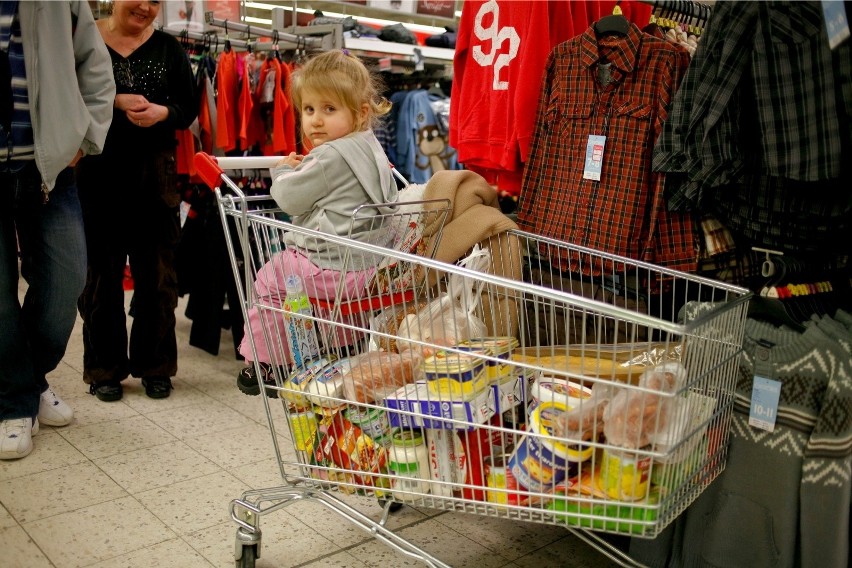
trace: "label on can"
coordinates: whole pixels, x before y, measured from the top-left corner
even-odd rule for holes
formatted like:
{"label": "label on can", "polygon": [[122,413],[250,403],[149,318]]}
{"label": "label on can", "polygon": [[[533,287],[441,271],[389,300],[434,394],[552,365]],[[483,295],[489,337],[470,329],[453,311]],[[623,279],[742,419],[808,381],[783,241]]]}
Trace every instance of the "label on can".
{"label": "label on can", "polygon": [[635,453],[605,449],[602,455],[602,460],[600,480],[601,488],[610,498],[627,501],[636,501],[644,498],[648,495],[651,458],[639,456]]}

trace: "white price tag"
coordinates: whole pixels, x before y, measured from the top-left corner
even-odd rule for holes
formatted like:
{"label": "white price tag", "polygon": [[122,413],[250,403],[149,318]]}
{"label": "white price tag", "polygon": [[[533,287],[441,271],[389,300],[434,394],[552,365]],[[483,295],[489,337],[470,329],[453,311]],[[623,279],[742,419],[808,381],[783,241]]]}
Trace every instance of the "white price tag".
{"label": "white price tag", "polygon": [[606,136],[594,135],[589,135],[587,143],[585,160],[583,178],[598,181],[601,179],[602,163],[606,139]]}
{"label": "white price tag", "polygon": [[776,420],[782,382],[758,376],[754,376],[753,386],[749,416],[749,425],[773,433]]}
{"label": "white price tag", "polygon": [[834,49],[842,42],[850,37],[850,29],[846,14],[844,2],[837,0],[822,0],[823,13],[826,23],[826,30],[830,48]]}

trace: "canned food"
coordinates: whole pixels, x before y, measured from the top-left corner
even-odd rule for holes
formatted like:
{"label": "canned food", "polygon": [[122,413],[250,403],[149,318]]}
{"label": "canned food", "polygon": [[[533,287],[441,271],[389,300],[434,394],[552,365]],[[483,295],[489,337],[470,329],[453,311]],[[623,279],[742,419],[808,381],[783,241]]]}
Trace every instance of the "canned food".
{"label": "canned food", "polygon": [[602,490],[611,498],[626,501],[636,501],[644,498],[648,495],[651,464],[651,458],[638,455],[634,452],[609,449],[605,449],[602,454],[602,460],[600,480]]}
{"label": "canned food", "polygon": [[377,408],[361,407],[353,404],[348,407],[345,412],[346,418],[354,424],[360,427],[364,434],[375,440],[385,437],[390,431],[390,427],[386,413],[382,410]]}
{"label": "canned food", "polygon": [[539,376],[535,381],[530,389],[531,399],[529,410],[530,414],[540,403],[549,402],[555,402],[565,406],[567,410],[578,407],[585,400],[591,398],[593,390],[580,384],[561,378],[546,376]]}
{"label": "canned food", "polygon": [[426,359],[423,364],[423,370],[430,391],[440,396],[454,400],[470,400],[487,389],[490,383],[485,368],[485,361],[476,355],[482,355],[483,351],[472,352],[468,354],[460,354],[441,350]]}
{"label": "canned food", "polygon": [[[518,340],[511,336],[493,336],[489,337],[473,338],[458,344],[457,348],[462,350],[469,351],[485,352],[487,355],[508,361],[512,351],[519,346]],[[491,360],[485,360],[488,377],[492,381],[511,374],[513,365],[508,364]]]}

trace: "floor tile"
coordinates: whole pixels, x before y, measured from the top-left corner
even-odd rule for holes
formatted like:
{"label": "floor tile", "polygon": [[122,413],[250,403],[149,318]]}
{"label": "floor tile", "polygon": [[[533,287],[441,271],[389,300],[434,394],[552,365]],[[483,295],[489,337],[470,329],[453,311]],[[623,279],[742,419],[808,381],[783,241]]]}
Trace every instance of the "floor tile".
{"label": "floor tile", "polygon": [[174,437],[144,416],[136,415],[107,422],[83,426],[62,432],[61,435],[90,459],[98,458],[155,446],[174,441]]}
{"label": "floor tile", "polygon": [[86,462],[87,458],[57,432],[46,429],[33,436],[34,449],[31,454],[24,459],[14,460],[0,460],[0,481],[11,479],[60,468],[66,466]]}
{"label": "floor tile", "polygon": [[186,535],[213,526],[230,519],[228,506],[231,500],[240,497],[247,486],[231,475],[225,472],[218,472],[213,474],[137,494],[136,498],[179,535]]}
{"label": "floor tile", "polygon": [[111,402],[103,402],[87,392],[83,392],[73,396],[62,396],[74,411],[74,421],[69,425],[61,430],[66,431],[76,428],[133,416],[139,416],[138,412],[121,401]]}
{"label": "floor tile", "polygon": [[438,518],[438,522],[471,539],[506,558],[512,560],[549,545],[565,537],[567,532],[564,528],[520,521],[482,516],[474,516],[463,513],[449,513]]}
{"label": "floor tile", "polygon": [[147,414],[146,416],[156,424],[180,439],[185,440],[211,433],[251,425],[254,421],[210,398],[208,402],[200,403],[173,409],[168,409]]}
{"label": "floor tile", "polygon": [[173,384],[174,388],[171,392],[170,396],[164,399],[153,399],[148,397],[140,380],[137,388],[124,396],[123,402],[141,414],[145,414],[197,404],[209,403],[210,397],[179,378],[173,378]]}
{"label": "floor tile", "polygon": [[217,465],[182,442],[178,441],[101,458],[92,461],[112,479],[131,494],[135,494],[210,474],[221,470]]}
{"label": "floor tile", "polygon": [[20,524],[79,509],[86,506],[111,500],[128,495],[125,491],[94,465],[87,462],[0,482],[0,501]]}
{"label": "floor tile", "polygon": [[[261,518],[261,558],[258,562],[258,567],[284,568],[301,565],[327,555],[340,552],[336,545],[290,515],[285,511],[278,510]],[[237,526],[234,522],[227,522],[184,536],[185,540],[215,566],[230,567],[234,565],[234,555]]]}
{"label": "floor tile", "polygon": [[319,560],[302,565],[302,568],[322,568],[327,567],[350,568],[367,568],[366,564],[362,562],[356,557],[345,551],[325,557]]}
{"label": "floor tile", "polygon": [[53,568],[53,566],[39,547],[20,526],[15,526],[0,528],[0,549],[2,556],[2,565],[7,568]]}
{"label": "floor tile", "polygon": [[7,510],[2,506],[0,506],[0,529],[12,527],[17,526],[17,522]]}
{"label": "floor tile", "polygon": [[181,539],[174,539],[93,564],[88,568],[209,568],[213,565]]}
{"label": "floor tile", "polygon": [[563,568],[567,566],[582,568],[611,568],[619,565],[608,560],[601,552],[572,536],[568,535],[548,546],[513,560],[514,564],[522,568]]}
{"label": "floor tile", "polygon": [[275,454],[269,429],[255,423],[238,428],[208,433],[195,437],[183,439],[186,444],[218,465],[224,468],[232,468],[268,459]]}
{"label": "floor tile", "polygon": [[158,544],[176,537],[156,516],[131,497],[127,497],[83,508],[23,525],[57,568],[78,568]]}

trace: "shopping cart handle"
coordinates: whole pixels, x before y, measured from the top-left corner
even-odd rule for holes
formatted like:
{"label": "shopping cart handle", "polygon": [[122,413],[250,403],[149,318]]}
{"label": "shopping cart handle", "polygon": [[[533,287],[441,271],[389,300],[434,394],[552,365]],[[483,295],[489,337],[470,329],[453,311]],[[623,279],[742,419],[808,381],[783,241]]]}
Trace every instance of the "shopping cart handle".
{"label": "shopping cart handle", "polygon": [[198,175],[209,188],[214,189],[219,187],[223,170],[217,162],[216,158],[204,152],[197,152],[194,157],[194,164]]}

